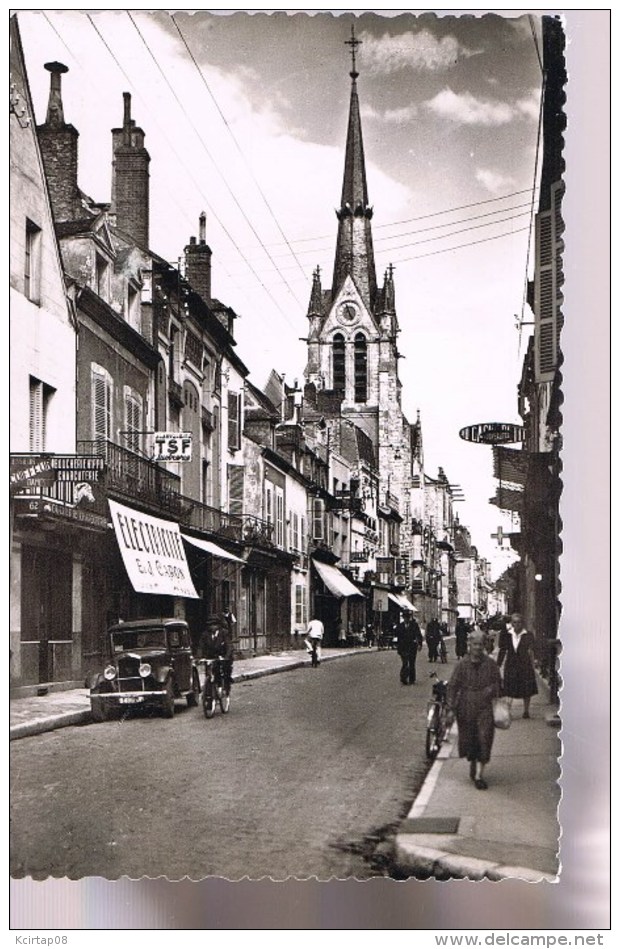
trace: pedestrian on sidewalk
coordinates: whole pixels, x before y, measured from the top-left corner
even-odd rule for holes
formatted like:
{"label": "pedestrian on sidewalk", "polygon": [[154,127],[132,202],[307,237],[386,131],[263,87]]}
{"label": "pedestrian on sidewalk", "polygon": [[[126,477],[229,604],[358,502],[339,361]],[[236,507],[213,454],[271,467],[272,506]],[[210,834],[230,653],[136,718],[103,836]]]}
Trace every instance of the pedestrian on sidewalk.
{"label": "pedestrian on sidewalk", "polygon": [[457,659],[460,659],[467,654],[469,628],[464,618],[458,617],[456,627],[455,650]]}
{"label": "pedestrian on sidewalk", "polygon": [[469,636],[469,652],[456,667],[448,685],[448,704],[455,712],[458,731],[458,744],[459,756],[467,758],[470,764],[470,777],[477,789],[484,790],[489,786],[484,777],[484,770],[490,759],[495,729],[493,715],[493,699],[500,695],[501,679],[497,664],[485,653],[483,632],[476,628]]}
{"label": "pedestrian on sidewalk", "polygon": [[428,651],[428,661],[432,663],[437,662],[438,656],[438,649],[441,635],[440,626],[436,618],[432,618],[429,622],[426,631],[426,640]]}
{"label": "pedestrian on sidewalk", "polygon": [[533,653],[534,641],[533,635],[525,629],[521,614],[513,613],[511,617],[511,621],[500,634],[497,662],[499,668],[503,668],[503,693],[510,699],[519,698],[523,700],[523,718],[530,719],[530,698],[538,692],[533,661]]}
{"label": "pedestrian on sidewalk", "polygon": [[318,665],[321,660],[321,645],[324,634],[324,625],[322,621],[318,619],[312,619],[308,624],[305,642],[308,652],[316,654],[316,661]]}
{"label": "pedestrian on sidewalk", "polygon": [[403,618],[397,629],[397,651],[401,659],[400,681],[404,684],[414,684],[416,680],[416,660],[418,651],[423,645],[423,638],[418,624],[409,610],[404,610]]}

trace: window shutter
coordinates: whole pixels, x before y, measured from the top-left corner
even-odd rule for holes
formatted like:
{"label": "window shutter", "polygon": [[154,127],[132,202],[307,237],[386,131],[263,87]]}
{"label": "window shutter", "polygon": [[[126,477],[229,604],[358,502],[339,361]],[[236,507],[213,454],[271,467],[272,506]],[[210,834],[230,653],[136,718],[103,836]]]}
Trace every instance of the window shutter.
{"label": "window shutter", "polygon": [[558,348],[558,294],[557,279],[558,247],[556,237],[556,210],[553,206],[551,210],[539,212],[536,217],[535,287],[534,311],[535,319],[535,375],[537,383],[552,381],[557,366]]}
{"label": "window shutter", "polygon": [[29,443],[31,452],[43,452],[45,443],[44,432],[43,395],[43,387],[40,381],[30,376],[29,429]]}
{"label": "window shutter", "polygon": [[276,487],[275,495],[276,505],[276,544],[281,547],[284,546],[284,498],[282,488]]}
{"label": "window shutter", "polygon": [[112,419],[112,382],[106,371],[97,366],[92,366],[92,401],[93,439],[98,440],[107,440],[111,439]]}
{"label": "window shutter", "polygon": [[302,514],[300,527],[301,527],[301,551],[304,555],[307,551],[306,523],[306,517]]}
{"label": "window shutter", "polygon": [[243,466],[235,465],[228,465],[228,483],[229,505],[229,514],[234,515],[241,516],[243,512],[244,478],[244,470]]}
{"label": "window shutter", "polygon": [[141,444],[142,418],[142,398],[128,387],[125,387],[125,420],[126,442],[128,448],[135,452],[141,451]]}
{"label": "window shutter", "polygon": [[229,450],[234,451],[240,449],[240,395],[229,391],[228,396],[228,444]]}

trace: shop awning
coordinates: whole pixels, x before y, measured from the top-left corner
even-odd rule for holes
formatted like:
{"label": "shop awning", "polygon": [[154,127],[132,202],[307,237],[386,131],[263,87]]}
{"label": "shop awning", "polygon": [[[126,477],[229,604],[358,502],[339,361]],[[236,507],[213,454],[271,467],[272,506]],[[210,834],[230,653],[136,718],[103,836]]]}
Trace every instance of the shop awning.
{"label": "shop awning", "polygon": [[313,564],[322,580],[332,594],[340,598],[354,596],[363,596],[360,590],[337,568],[320,562],[313,559]]}
{"label": "shop awning", "polygon": [[400,609],[405,610],[412,612],[418,612],[418,611],[408,598],[404,594],[388,593],[388,598],[394,602]]}
{"label": "shop awning", "polygon": [[198,598],[190,573],[178,523],[161,519],[138,511],[108,499],[114,530],[126,570],[135,592],[194,598]]}
{"label": "shop awning", "polygon": [[241,558],[220,547],[211,541],[199,539],[182,533],[183,540],[190,544],[215,556],[245,564],[245,561]]}

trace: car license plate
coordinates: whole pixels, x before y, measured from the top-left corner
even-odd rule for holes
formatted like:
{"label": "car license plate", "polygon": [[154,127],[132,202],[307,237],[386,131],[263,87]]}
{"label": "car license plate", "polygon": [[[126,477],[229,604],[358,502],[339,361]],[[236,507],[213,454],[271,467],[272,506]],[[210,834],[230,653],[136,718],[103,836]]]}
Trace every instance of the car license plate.
{"label": "car license plate", "polygon": [[120,696],[119,700],[120,704],[136,704],[140,703],[144,701],[144,696]]}

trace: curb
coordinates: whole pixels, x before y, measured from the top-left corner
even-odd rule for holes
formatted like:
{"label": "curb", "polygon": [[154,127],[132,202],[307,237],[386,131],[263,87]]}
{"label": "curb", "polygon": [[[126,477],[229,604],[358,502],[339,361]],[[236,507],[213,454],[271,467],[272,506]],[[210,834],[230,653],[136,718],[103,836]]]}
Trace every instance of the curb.
{"label": "curb", "polygon": [[[41,734],[64,727],[89,724],[93,722],[90,707],[81,711],[61,712],[54,715],[10,726],[10,741]],[[283,665],[270,668],[250,670],[233,674],[233,682],[240,682],[263,677],[311,665],[311,659],[300,659]],[[342,658],[355,653],[343,653],[343,655],[324,656],[321,661],[326,662]]]}
{"label": "curb", "polygon": [[[393,864],[398,873],[406,877],[417,875],[442,879],[454,878],[461,879],[500,881],[505,879],[518,880],[529,883],[547,882],[558,883],[559,876],[520,866],[512,866],[443,850],[439,847],[427,846],[428,834],[416,834],[401,830],[396,832],[394,840]],[[401,828],[406,828],[409,820],[423,815],[437,783],[444,761],[451,757],[456,746],[454,742],[457,732],[455,722],[446,736],[448,740],[443,744],[407,814],[407,818],[401,822]],[[453,833],[449,838],[453,843],[459,835]],[[437,835],[439,845],[442,835]],[[423,839],[425,843],[415,842]],[[542,678],[538,675],[539,684]]]}

